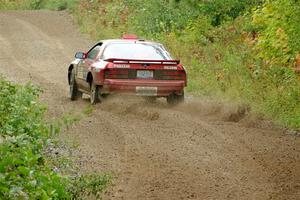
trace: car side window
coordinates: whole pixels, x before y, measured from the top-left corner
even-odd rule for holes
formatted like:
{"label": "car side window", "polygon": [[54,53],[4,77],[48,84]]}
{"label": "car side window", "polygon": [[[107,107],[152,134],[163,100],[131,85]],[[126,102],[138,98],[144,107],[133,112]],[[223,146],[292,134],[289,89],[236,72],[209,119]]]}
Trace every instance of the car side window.
{"label": "car side window", "polygon": [[101,46],[99,45],[95,47],[91,50],[89,52],[87,56],[88,59],[95,59],[96,57],[99,53],[101,49]]}

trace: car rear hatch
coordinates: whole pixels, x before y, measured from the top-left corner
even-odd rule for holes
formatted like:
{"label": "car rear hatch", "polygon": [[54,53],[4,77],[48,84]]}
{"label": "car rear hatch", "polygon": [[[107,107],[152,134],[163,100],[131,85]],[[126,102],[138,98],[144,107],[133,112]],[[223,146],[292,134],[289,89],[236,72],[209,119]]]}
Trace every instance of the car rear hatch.
{"label": "car rear hatch", "polygon": [[180,80],[184,81],[186,86],[186,73],[184,69],[179,60],[139,60],[117,59],[114,58],[105,60],[110,63],[105,71],[104,75],[105,79],[123,79],[148,80],[166,80],[170,81],[175,80]]}

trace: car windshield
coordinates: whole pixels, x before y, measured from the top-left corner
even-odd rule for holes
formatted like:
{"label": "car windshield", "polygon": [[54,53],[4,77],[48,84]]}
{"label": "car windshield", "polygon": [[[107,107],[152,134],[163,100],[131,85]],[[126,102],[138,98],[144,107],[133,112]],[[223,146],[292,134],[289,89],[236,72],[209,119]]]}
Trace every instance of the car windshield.
{"label": "car windshield", "polygon": [[167,51],[163,49],[163,47],[157,44],[141,43],[115,43],[107,46],[103,54],[103,59],[116,58],[126,59],[145,60],[170,60],[171,58],[168,52],[165,52]]}

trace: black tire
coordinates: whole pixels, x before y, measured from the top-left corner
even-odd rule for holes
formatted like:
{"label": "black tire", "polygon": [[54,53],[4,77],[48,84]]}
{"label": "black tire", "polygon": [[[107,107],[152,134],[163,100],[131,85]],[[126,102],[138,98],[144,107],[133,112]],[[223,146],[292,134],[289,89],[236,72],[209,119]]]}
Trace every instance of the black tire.
{"label": "black tire", "polygon": [[90,102],[93,106],[94,105],[97,103],[101,102],[100,87],[92,82],[90,89]]}
{"label": "black tire", "polygon": [[185,102],[184,101],[184,92],[182,95],[178,95],[174,93],[170,95],[167,97],[167,103],[170,105],[177,105],[177,104]]}
{"label": "black tire", "polygon": [[69,94],[70,98],[72,101],[76,100],[80,97],[82,96],[82,92],[79,91],[78,88],[75,78],[75,73],[73,69],[71,72],[71,73],[69,85]]}

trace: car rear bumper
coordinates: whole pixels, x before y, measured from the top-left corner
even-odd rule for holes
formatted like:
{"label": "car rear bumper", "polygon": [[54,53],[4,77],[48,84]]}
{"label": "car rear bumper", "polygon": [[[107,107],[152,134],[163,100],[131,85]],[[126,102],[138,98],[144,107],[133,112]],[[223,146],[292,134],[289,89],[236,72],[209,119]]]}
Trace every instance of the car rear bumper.
{"label": "car rear bumper", "polygon": [[141,96],[154,96],[163,97],[168,96],[173,93],[180,95],[182,94],[185,86],[185,82],[182,80],[144,80],[146,79],[141,80],[137,79],[131,80],[125,79],[127,80],[121,79],[105,79],[103,88],[103,92],[106,93],[124,93],[133,94]]}

